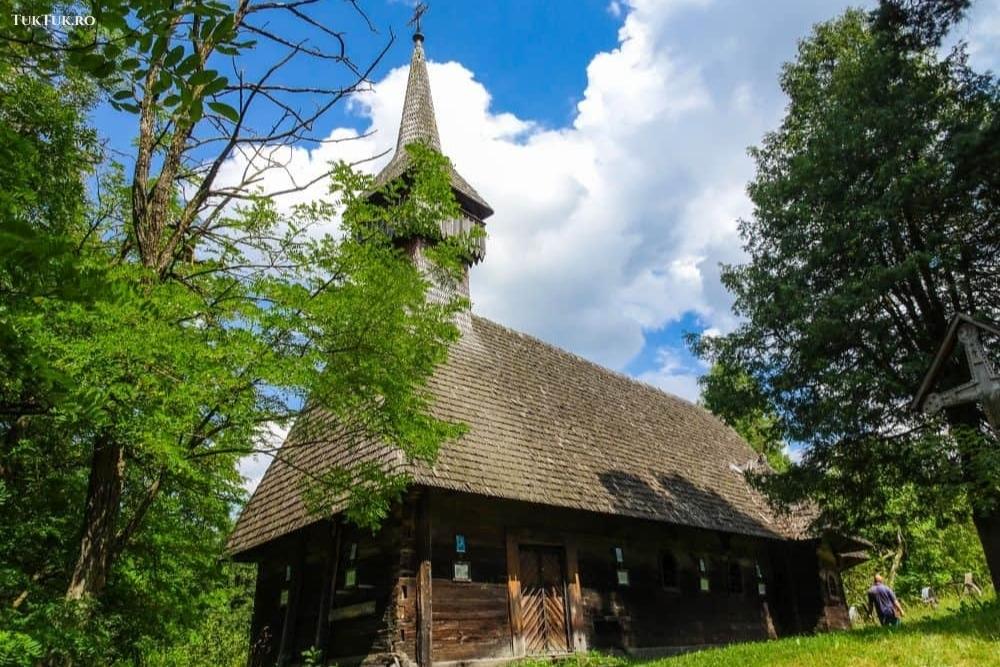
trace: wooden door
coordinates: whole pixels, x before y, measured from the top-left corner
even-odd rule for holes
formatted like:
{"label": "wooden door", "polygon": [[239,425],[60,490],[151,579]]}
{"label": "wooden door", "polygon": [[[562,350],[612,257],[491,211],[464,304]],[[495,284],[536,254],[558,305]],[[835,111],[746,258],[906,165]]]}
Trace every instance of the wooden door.
{"label": "wooden door", "polygon": [[519,550],[519,558],[521,589],[521,609],[524,645],[527,654],[543,654],[564,653],[569,651],[566,605],[566,585],[563,550],[557,547],[521,546]]}

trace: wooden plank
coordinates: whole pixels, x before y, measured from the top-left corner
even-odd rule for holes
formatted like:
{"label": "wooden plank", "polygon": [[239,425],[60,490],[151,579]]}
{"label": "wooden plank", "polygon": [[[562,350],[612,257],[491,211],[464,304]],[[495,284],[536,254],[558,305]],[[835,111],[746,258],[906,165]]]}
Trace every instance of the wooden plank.
{"label": "wooden plank", "polygon": [[329,637],[329,611],[334,592],[339,562],[339,546],[341,533],[339,516],[335,516],[330,527],[330,538],[329,551],[325,554],[324,564],[323,587],[321,592],[315,637],[315,645],[325,656]]}
{"label": "wooden plank", "polygon": [[368,601],[335,608],[329,611],[329,620],[344,620],[357,618],[374,615],[376,611],[376,603],[373,599]]}
{"label": "wooden plank", "polygon": [[432,568],[431,567],[432,541],[431,536],[430,493],[425,489],[417,504],[416,538],[417,556],[417,662],[422,667],[432,667],[433,653],[432,649],[433,633]]}
{"label": "wooden plank", "polygon": [[289,583],[289,595],[278,653],[277,664],[281,666],[287,664],[291,661],[294,650],[294,641],[298,612],[298,606],[301,590],[302,573],[304,568],[304,560],[305,550],[304,533],[297,540],[291,579]]}
{"label": "wooden plank", "polygon": [[520,560],[516,534],[512,531],[508,531],[506,537],[506,548],[508,579],[508,595],[511,631],[511,648],[513,657],[523,657],[525,653],[525,646],[523,632],[523,621],[521,605]]}
{"label": "wooden plank", "polygon": [[586,625],[582,595],[582,588],[580,579],[576,541],[571,539],[566,543],[565,552],[568,586],[568,606],[571,649],[578,652],[587,652]]}

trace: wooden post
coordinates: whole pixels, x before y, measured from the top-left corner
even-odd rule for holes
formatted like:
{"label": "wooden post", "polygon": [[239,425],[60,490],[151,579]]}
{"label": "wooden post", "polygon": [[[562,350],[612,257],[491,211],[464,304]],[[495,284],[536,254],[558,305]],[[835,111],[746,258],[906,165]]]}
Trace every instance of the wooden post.
{"label": "wooden post", "polygon": [[516,658],[525,656],[525,647],[523,633],[523,624],[521,604],[520,565],[519,545],[516,537],[509,529],[506,538],[506,549],[508,580],[509,611],[512,640],[512,655]]}
{"label": "wooden post", "polygon": [[329,612],[335,591],[338,571],[341,533],[340,515],[333,517],[330,536],[330,551],[326,554],[324,572],[314,645],[319,649],[325,658],[328,651],[329,631]]}
{"label": "wooden post", "polygon": [[273,637],[265,643],[265,634],[271,630],[267,627],[268,616],[274,608],[268,603],[273,601],[266,598],[265,569],[269,564],[266,560],[256,563],[257,572],[254,599],[254,603],[251,621],[250,644],[250,654],[247,667],[253,667],[263,661],[272,648],[268,645],[273,641]]}
{"label": "wooden post", "polygon": [[416,646],[418,664],[422,667],[432,667],[432,631],[433,615],[431,555],[432,551],[430,503],[430,492],[426,488],[417,502],[416,538],[417,558],[417,629]]}
{"label": "wooden post", "polygon": [[576,543],[566,542],[565,552],[568,586],[568,605],[571,648],[577,652],[587,652],[586,635],[583,614],[582,590],[579,573]]}
{"label": "wooden post", "polygon": [[298,537],[289,587],[289,596],[282,631],[277,660],[279,666],[287,664],[291,658],[291,654],[294,650],[295,633],[297,621],[299,599],[301,590],[302,574],[304,567],[305,545],[304,532]]}

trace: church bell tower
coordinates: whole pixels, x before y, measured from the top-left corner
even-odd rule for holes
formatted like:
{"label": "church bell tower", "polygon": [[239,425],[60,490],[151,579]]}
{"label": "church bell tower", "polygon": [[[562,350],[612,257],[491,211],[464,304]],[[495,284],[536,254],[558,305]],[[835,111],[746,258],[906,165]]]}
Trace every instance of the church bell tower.
{"label": "church bell tower", "polygon": [[[392,158],[376,177],[375,186],[379,187],[404,176],[413,165],[405,147],[411,143],[421,141],[438,152],[443,152],[437,127],[424,51],[424,37],[418,29],[413,36],[414,44],[396,147]],[[477,226],[483,228],[485,219],[493,214],[493,209],[449,162],[448,170],[451,188],[460,208],[460,214],[457,219],[441,222],[441,235],[447,237],[469,232]],[[484,235],[478,237],[464,268],[459,284],[448,287],[448,292],[469,297],[468,272],[471,265],[483,260],[485,253]],[[424,251],[434,240],[416,237],[397,239],[418,266],[425,269],[431,268]],[[439,291],[443,289],[439,284],[435,289]]]}

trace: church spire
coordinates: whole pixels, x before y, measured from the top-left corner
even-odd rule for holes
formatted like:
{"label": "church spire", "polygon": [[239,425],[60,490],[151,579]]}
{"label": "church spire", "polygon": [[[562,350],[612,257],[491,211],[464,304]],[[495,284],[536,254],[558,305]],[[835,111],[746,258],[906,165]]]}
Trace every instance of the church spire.
{"label": "church spire", "polygon": [[437,151],[441,153],[441,148],[423,47],[424,35],[417,31],[413,36],[414,47],[412,55],[397,142],[396,155],[401,154],[409,143],[422,140]]}
{"label": "church spire", "polygon": [[[395,152],[390,161],[375,178],[376,185],[380,186],[401,176],[410,168],[410,159],[405,147],[416,141],[423,141],[438,152],[443,152],[438,131],[424,51],[424,35],[417,29],[413,36],[414,45]],[[465,179],[451,166],[449,170],[450,182],[459,204],[465,214],[480,222],[493,214],[493,209]]]}

